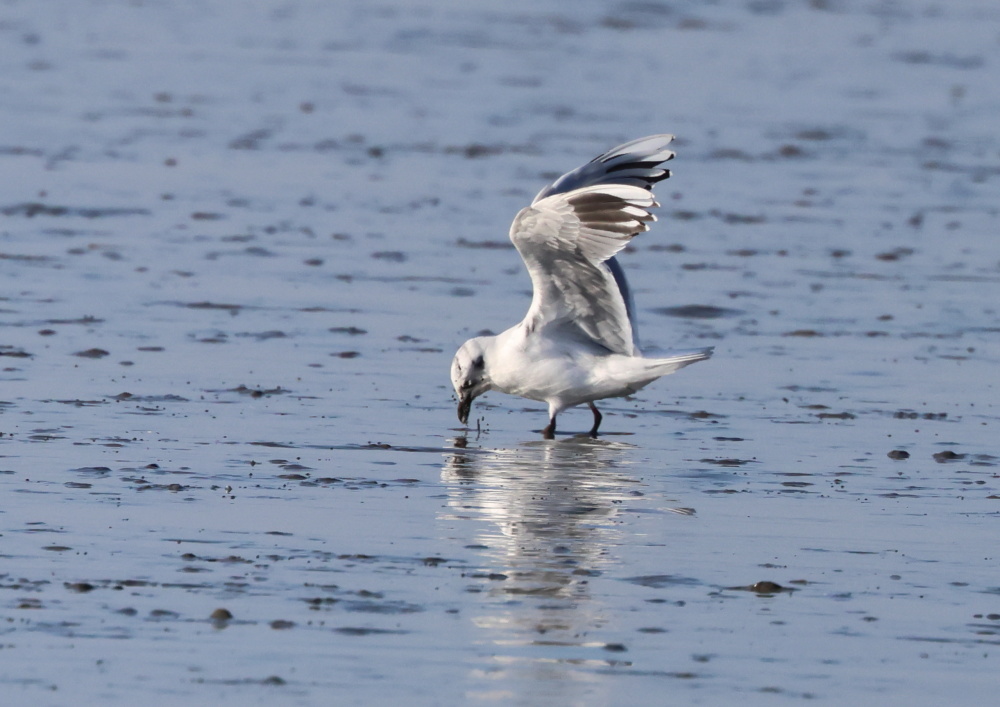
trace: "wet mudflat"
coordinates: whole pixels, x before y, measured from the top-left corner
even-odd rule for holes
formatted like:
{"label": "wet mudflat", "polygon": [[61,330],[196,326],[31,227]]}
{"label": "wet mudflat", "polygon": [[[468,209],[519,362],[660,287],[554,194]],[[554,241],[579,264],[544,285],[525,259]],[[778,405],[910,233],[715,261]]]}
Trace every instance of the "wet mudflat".
{"label": "wet mudflat", "polygon": [[[995,692],[1000,646],[998,363],[1000,249],[997,245],[1000,13],[991,2],[775,2],[516,3],[481,9],[461,3],[9,3],[0,9],[3,79],[0,218],[0,640],[4,704],[785,704],[985,704]],[[606,402],[602,439],[586,439],[587,409],[564,413],[557,441],[542,442],[543,406],[490,393],[475,405],[476,430],[457,430],[447,371],[455,347],[480,330],[500,331],[524,315],[530,284],[505,235],[512,216],[550,179],[624,140],[664,130],[678,134],[674,178],[660,185],[660,222],[621,257],[635,291],[645,349],[715,345],[716,355],[627,399]]]}

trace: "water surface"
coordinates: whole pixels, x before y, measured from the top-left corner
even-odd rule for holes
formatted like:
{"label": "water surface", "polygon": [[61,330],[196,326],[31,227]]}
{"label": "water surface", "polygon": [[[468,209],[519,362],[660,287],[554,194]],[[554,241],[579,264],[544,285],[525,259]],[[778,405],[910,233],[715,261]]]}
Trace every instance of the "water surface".
{"label": "water surface", "polygon": [[[999,11],[983,0],[920,5],[869,1],[779,2],[510,3],[496,9],[457,3],[8,3],[0,13],[3,78],[0,219],[0,374],[0,618],[5,704],[689,704],[776,703],[983,704],[995,693],[1000,622],[1000,582],[994,548],[999,505],[996,384],[1000,251],[997,245]],[[647,351],[715,345],[716,355],[627,399],[606,402],[602,439],[588,440],[589,411],[565,412],[557,441],[542,442],[543,406],[491,393],[475,404],[476,430],[458,429],[447,374],[452,353],[467,336],[512,325],[527,310],[529,282],[505,235],[512,217],[548,180],[622,141],[663,130],[678,134],[674,178],[660,186],[660,222],[623,254]]]}

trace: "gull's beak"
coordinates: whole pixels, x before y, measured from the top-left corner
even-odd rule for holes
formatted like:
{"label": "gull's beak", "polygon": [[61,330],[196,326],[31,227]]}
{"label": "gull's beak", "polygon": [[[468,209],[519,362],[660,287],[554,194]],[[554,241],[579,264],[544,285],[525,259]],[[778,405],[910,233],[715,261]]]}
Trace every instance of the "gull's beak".
{"label": "gull's beak", "polygon": [[473,399],[472,395],[468,393],[463,393],[459,400],[457,412],[459,421],[464,425],[467,425]]}

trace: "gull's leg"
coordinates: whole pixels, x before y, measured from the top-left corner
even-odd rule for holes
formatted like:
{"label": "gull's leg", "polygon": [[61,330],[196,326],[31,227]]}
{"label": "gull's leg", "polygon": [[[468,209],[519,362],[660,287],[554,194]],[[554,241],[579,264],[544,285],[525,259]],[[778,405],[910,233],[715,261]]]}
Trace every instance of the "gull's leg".
{"label": "gull's leg", "polygon": [[550,401],[548,406],[549,408],[549,424],[542,430],[543,438],[548,439],[554,439],[556,428],[556,418],[561,409],[562,409],[558,403],[559,402]]}
{"label": "gull's leg", "polygon": [[596,407],[593,402],[588,403],[594,417],[594,423],[592,428],[590,431],[590,437],[597,438],[598,429],[601,423],[603,417],[599,410]]}

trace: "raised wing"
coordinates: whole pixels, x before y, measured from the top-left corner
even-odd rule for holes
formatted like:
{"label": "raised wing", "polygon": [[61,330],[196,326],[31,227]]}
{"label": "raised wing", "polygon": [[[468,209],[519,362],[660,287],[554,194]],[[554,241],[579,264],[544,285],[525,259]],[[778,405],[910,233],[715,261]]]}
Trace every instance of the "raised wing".
{"label": "raised wing", "polygon": [[[675,137],[669,134],[660,134],[642,138],[625,143],[595,158],[586,164],[564,175],[551,184],[543,188],[535,198],[533,204],[556,194],[566,193],[584,187],[602,184],[621,184],[637,186],[651,191],[654,184],[671,176],[671,172],[660,165],[674,158],[675,153],[667,147]],[[624,272],[615,258],[611,257],[604,262],[613,275],[625,306],[632,333],[633,346],[637,349],[639,344],[632,297]]]}
{"label": "raised wing", "polygon": [[597,184],[542,198],[520,212],[514,220],[510,233],[511,239],[524,260],[533,284],[533,300],[523,323],[532,329],[550,326],[574,327],[582,334],[612,352],[628,355],[637,354],[626,300],[613,272],[606,263],[638,233],[648,230],[647,223],[656,219],[648,210],[657,205],[650,191],[640,186],[621,184]]}

